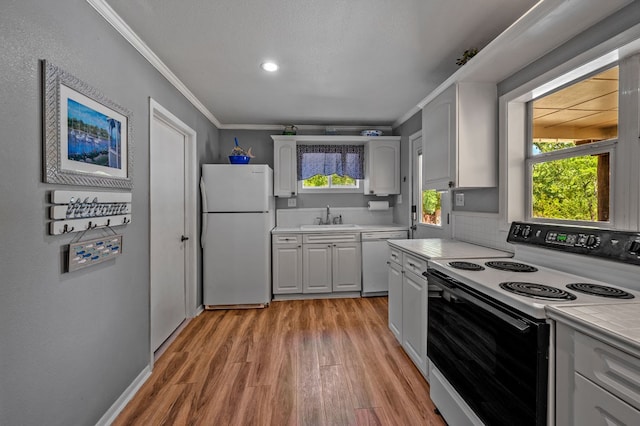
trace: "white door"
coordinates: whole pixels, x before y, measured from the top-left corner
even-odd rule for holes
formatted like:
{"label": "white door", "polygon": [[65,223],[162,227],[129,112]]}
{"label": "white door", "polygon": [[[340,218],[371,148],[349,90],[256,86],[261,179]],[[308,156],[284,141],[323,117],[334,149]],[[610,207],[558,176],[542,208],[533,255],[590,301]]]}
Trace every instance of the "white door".
{"label": "white door", "polygon": [[412,145],[412,202],[416,212],[412,219],[413,230],[412,238],[451,238],[451,228],[450,223],[451,219],[450,208],[451,191],[436,191],[431,188],[423,188],[422,184],[424,171],[423,148],[422,137],[418,134],[410,136],[410,141]]}
{"label": "white door", "polygon": [[150,223],[151,290],[151,348],[154,352],[180,325],[186,318],[185,261],[184,243],[182,239],[185,233],[185,135],[154,116],[152,120],[152,139],[150,143]]}

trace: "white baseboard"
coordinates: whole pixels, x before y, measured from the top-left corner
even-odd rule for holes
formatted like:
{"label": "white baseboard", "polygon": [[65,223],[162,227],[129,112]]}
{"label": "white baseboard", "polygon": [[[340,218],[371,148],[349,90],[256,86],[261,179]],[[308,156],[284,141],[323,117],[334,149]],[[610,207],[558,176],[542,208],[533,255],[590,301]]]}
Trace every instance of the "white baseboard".
{"label": "white baseboard", "polygon": [[150,366],[146,366],[142,371],[127,388],[96,424],[96,426],[107,426],[112,424],[120,413],[141,387],[151,375],[151,370]]}
{"label": "white baseboard", "polygon": [[204,305],[199,305],[196,309],[194,316],[193,316],[194,318],[200,315],[205,309],[204,310]]}

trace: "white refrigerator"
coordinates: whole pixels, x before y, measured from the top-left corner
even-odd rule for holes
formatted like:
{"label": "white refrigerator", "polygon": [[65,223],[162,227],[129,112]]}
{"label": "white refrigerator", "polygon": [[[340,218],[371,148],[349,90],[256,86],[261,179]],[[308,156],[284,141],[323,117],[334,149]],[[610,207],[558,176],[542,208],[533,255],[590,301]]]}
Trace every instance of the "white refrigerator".
{"label": "white refrigerator", "polygon": [[202,198],[202,228],[201,243],[203,250],[203,304],[209,308],[230,308],[241,305],[265,305],[271,301],[271,238],[270,231],[275,227],[275,215],[273,191],[273,170],[266,165],[244,165],[208,164],[202,166],[202,174],[200,183]]}

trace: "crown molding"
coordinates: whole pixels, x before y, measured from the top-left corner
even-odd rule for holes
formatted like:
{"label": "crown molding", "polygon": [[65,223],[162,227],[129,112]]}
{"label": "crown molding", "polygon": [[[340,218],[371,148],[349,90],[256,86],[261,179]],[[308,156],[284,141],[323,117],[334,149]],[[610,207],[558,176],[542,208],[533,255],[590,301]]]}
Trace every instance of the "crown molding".
{"label": "crown molding", "polygon": [[170,69],[146,44],[111,7],[105,0],[85,0],[110,24],[154,67],[197,109],[213,124],[218,128],[224,127],[220,122]]}

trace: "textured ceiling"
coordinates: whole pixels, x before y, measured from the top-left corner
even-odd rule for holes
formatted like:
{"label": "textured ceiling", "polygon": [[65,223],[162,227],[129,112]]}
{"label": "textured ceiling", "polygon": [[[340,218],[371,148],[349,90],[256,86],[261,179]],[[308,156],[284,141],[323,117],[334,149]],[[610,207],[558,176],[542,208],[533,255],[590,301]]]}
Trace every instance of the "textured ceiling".
{"label": "textured ceiling", "polygon": [[[159,57],[222,124],[286,124],[389,125],[406,113],[457,69],[456,60],[470,47],[482,48],[534,5],[536,0],[211,0],[107,0],[108,4]],[[258,67],[266,58],[279,62],[280,70],[272,75],[264,72]]]}

